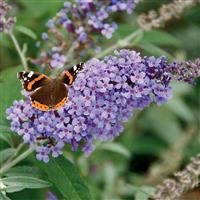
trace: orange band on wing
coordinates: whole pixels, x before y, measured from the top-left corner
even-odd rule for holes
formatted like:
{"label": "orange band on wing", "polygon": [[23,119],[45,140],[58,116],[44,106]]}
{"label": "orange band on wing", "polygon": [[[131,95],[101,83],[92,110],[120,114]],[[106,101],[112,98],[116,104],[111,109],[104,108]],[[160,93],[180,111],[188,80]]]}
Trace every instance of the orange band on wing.
{"label": "orange band on wing", "polygon": [[66,102],[68,98],[66,97],[64,97],[60,102],[53,107],[53,109],[58,109],[62,107],[62,105],[63,107]]}
{"label": "orange band on wing", "polygon": [[34,83],[46,77],[46,76],[42,74],[36,78],[28,84],[27,88],[28,90],[32,90],[32,85],[33,87]]}
{"label": "orange band on wing", "polygon": [[39,103],[38,101],[34,100],[35,101],[31,101],[32,106],[40,110],[44,111],[48,111],[49,110],[49,106]]}
{"label": "orange band on wing", "polygon": [[73,82],[74,78],[72,74],[68,71],[65,72],[66,75],[69,79],[69,84],[70,86]]}

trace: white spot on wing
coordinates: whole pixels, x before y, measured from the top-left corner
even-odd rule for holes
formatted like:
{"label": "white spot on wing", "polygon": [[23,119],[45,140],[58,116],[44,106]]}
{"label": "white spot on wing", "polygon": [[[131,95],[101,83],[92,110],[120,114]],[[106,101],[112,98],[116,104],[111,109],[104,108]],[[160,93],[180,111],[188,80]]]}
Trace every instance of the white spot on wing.
{"label": "white spot on wing", "polygon": [[28,75],[29,78],[31,78],[34,73],[32,70]]}
{"label": "white spot on wing", "polygon": [[76,64],[73,68],[75,72],[76,71],[77,67]]}

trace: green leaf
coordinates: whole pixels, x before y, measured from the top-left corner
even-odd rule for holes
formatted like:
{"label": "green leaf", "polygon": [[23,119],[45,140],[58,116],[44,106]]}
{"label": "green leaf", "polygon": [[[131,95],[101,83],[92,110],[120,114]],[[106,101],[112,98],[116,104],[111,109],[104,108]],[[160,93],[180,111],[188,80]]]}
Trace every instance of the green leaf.
{"label": "green leaf", "polygon": [[15,153],[15,149],[11,148],[6,148],[8,149],[5,149],[1,151],[0,152],[0,164],[7,160],[7,159]]}
{"label": "green leaf", "polygon": [[8,177],[13,176],[29,176],[38,178],[42,176],[42,174],[39,170],[38,168],[29,166],[16,166],[18,167],[14,167],[9,170],[10,171],[5,174],[4,175]]}
{"label": "green leaf", "polygon": [[0,34],[0,43],[1,49],[3,47],[8,48],[12,48],[12,44],[10,40],[9,41],[10,37],[9,39],[8,35],[4,34]]}
{"label": "green leaf", "polygon": [[11,138],[12,131],[11,133],[10,127],[9,127],[6,125],[1,125],[0,123],[0,140],[2,140],[9,144],[11,146],[13,145],[12,136]]}
{"label": "green leaf", "polygon": [[48,174],[49,179],[57,188],[61,193],[65,199],[69,200],[73,199],[78,200],[90,200],[91,198],[90,193],[88,188],[78,174],[77,170],[74,167],[72,163],[62,156],[61,156],[57,158],[51,158],[48,164],[47,164],[40,162],[39,164],[42,169]]}
{"label": "green leaf", "polygon": [[127,24],[120,24],[117,30],[117,31],[114,32],[112,39],[113,42],[116,42],[116,40],[123,40],[123,38],[125,38],[131,35],[132,33],[137,32],[137,35],[130,41],[129,45],[135,45],[140,42],[143,38],[143,31],[141,30],[137,30],[133,25]]}
{"label": "green leaf", "polygon": [[[25,9],[32,18],[41,16],[47,12],[53,11],[51,12],[54,13],[63,5],[63,0],[50,1],[48,0],[43,0],[38,3],[37,4],[35,0],[19,0],[19,3],[23,5],[25,8]],[[22,13],[24,14],[23,16],[26,14]],[[27,17],[29,17],[28,15]]]}
{"label": "green leaf", "polygon": [[173,82],[172,85],[173,92],[177,95],[181,96],[190,94],[193,86],[191,84],[180,82]]}
{"label": "green leaf", "polygon": [[24,26],[15,26],[15,30],[19,31],[21,33],[26,35],[35,40],[37,39],[37,35],[30,29]]}
{"label": "green leaf", "polygon": [[10,131],[10,127],[9,127],[5,125],[0,125],[0,131],[5,132],[9,132]]}
{"label": "green leaf", "polygon": [[165,105],[170,111],[171,112],[175,114],[181,118],[189,122],[195,121],[194,120],[194,116],[191,110],[184,102],[181,98],[176,97],[176,99],[174,96],[174,98],[167,102]]}
{"label": "green leaf", "polygon": [[[28,189],[22,190],[18,192],[18,191],[11,193],[9,193],[9,197],[13,200],[47,200],[47,191],[49,190],[45,189],[42,189],[43,188],[39,189]],[[16,189],[17,191],[17,186]],[[62,200],[64,200],[63,198]]]}
{"label": "green leaf", "polygon": [[0,200],[12,200],[6,196],[6,195],[1,192],[0,193]]}
{"label": "green leaf", "polygon": [[177,47],[180,46],[180,42],[177,38],[170,34],[169,33],[158,30],[153,30],[149,31],[145,31],[144,34],[144,40],[157,45],[164,45],[173,46]]}
{"label": "green leaf", "polygon": [[23,69],[20,67],[12,67],[14,68],[9,68],[5,70],[0,73],[0,113],[0,124],[6,124],[7,122],[6,118],[6,114],[5,112],[8,107],[12,104],[15,99],[20,99],[21,97],[21,87],[20,83],[17,79],[17,75],[16,77],[17,72],[21,71]]}
{"label": "green leaf", "polygon": [[172,55],[169,54],[169,53],[157,46],[156,45],[145,42],[139,42],[141,43],[137,44],[137,46],[144,50],[146,52],[150,54],[150,55],[159,56],[166,56],[168,60],[172,60],[174,59]]}
{"label": "green leaf", "polygon": [[6,192],[9,193],[17,192],[22,190],[25,189],[23,186],[9,186],[6,188]]}
{"label": "green leaf", "polygon": [[43,188],[50,187],[51,185],[49,182],[36,178],[31,177],[27,176],[15,176],[11,177],[7,177],[2,179],[1,180],[4,185],[7,185],[6,192],[11,192],[23,190],[23,189],[28,188],[34,189],[35,188]]}
{"label": "green leaf", "polygon": [[11,132],[12,131],[6,132],[7,131],[2,131],[0,127],[0,140],[2,140],[6,142],[11,146],[12,146]]}
{"label": "green leaf", "polygon": [[100,149],[111,151],[115,153],[121,154],[122,155],[128,158],[130,158],[131,154],[129,150],[120,144],[116,143],[104,143],[100,145],[99,148]]}
{"label": "green leaf", "polygon": [[[136,135],[132,142],[132,151],[137,154],[142,154],[157,155],[160,154],[166,147],[166,145],[158,138],[157,137],[153,138],[150,136],[146,136]],[[150,147],[152,148],[149,148]]]}
{"label": "green leaf", "polygon": [[138,32],[139,33],[135,36],[137,37],[133,37],[135,38],[131,40],[130,43],[131,46],[135,46],[137,44],[143,39],[143,35],[144,31],[140,30],[142,31]]}
{"label": "green leaf", "polygon": [[183,131],[181,126],[178,122],[177,124],[177,118],[168,110],[163,107],[153,106],[148,111],[143,118],[140,119],[141,126],[147,130],[152,130],[154,133],[156,135],[164,141],[168,143],[169,144],[173,144],[177,141],[179,140],[182,135]]}
{"label": "green leaf", "polygon": [[121,39],[127,36],[136,30],[137,29],[133,26],[129,24],[120,24],[118,27],[118,28],[114,33],[112,37],[112,40],[116,40],[115,41],[119,39]]}

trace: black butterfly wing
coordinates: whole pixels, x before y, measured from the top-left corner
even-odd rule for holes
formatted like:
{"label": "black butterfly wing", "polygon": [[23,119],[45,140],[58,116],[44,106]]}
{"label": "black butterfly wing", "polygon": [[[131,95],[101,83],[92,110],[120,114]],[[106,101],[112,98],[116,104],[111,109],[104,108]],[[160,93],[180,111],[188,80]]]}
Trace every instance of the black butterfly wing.
{"label": "black butterfly wing", "polygon": [[62,73],[61,74],[59,78],[62,82],[68,85],[72,85],[75,79],[76,79],[76,75],[80,72],[79,71],[83,69],[84,65],[84,63],[80,63],[72,67],[68,70],[67,70]]}
{"label": "black butterfly wing", "polygon": [[22,82],[23,88],[27,91],[33,91],[38,88],[42,86],[46,83],[50,81],[50,78],[43,74],[32,72],[34,71],[22,71],[17,74],[17,78]]}

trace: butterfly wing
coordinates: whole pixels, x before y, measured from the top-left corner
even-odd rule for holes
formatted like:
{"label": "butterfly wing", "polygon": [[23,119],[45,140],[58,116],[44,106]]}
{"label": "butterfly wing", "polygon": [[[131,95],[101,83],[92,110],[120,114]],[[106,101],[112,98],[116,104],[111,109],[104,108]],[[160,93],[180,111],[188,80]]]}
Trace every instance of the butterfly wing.
{"label": "butterfly wing", "polygon": [[84,66],[84,63],[80,63],[72,67],[68,70],[67,70],[62,73],[61,74],[59,78],[60,78],[62,82],[68,85],[72,85],[72,84],[76,78],[76,76],[80,70],[82,70]]}
{"label": "butterfly wing", "polygon": [[33,91],[38,88],[42,86],[47,82],[50,81],[50,78],[43,74],[32,72],[34,71],[22,71],[17,74],[17,78],[21,81],[22,84],[24,89],[27,91]]}
{"label": "butterfly wing", "polygon": [[56,109],[56,110],[60,108],[66,103],[68,94],[68,91],[65,85],[62,83],[56,80],[53,81],[53,80],[46,84],[31,94],[30,99],[31,97],[31,102],[34,107],[40,110],[47,111],[50,109]]}

